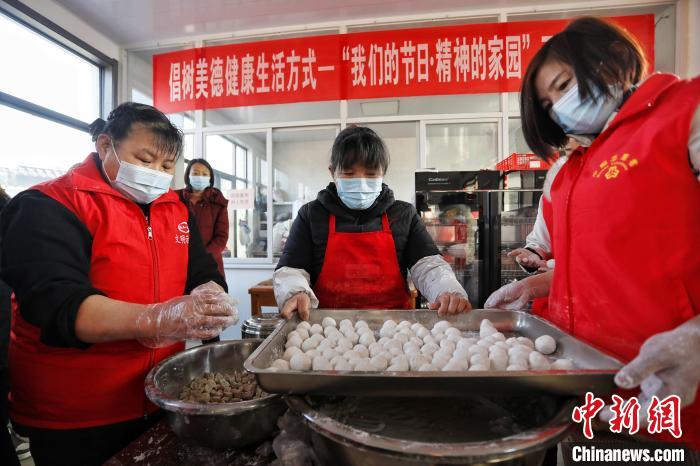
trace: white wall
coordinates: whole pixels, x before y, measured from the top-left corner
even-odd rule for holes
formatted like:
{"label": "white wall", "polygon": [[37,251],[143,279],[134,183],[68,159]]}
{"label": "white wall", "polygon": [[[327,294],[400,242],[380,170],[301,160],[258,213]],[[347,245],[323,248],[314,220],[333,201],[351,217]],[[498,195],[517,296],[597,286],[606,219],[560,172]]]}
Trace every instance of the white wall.
{"label": "white wall", "polygon": [[700,75],[700,48],[697,47],[700,43],[700,1],[696,0],[680,0],[678,7],[677,21],[678,61],[678,74],[684,77],[692,77]]}
{"label": "white wall", "polygon": [[52,0],[22,0],[23,3],[37,12],[68,31],[109,57],[118,60],[120,56],[120,49],[119,45],[109,39],[82,19],[71,12],[61,5]]}
{"label": "white wall", "polygon": [[[272,274],[274,270],[274,265],[270,265],[263,268],[244,268],[226,269],[226,278],[229,290],[229,294],[239,301],[238,305],[239,321],[235,326],[231,327],[221,334],[221,338],[227,340],[241,338],[241,326],[244,321],[251,317],[251,301],[248,289],[260,282],[272,278]],[[275,308],[263,308],[263,312],[274,312]]]}

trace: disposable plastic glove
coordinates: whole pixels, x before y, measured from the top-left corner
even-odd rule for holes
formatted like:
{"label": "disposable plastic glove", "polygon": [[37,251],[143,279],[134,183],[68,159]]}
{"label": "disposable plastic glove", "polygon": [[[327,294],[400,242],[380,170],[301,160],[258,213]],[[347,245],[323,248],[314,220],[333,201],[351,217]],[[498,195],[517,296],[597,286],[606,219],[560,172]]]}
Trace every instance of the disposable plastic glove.
{"label": "disposable plastic glove", "polygon": [[639,398],[643,407],[655,395],[661,400],[670,395],[679,395],[682,407],[694,403],[700,379],[700,321],[700,315],[684,323],[672,330],[654,335],[647,339],[640,349],[638,356],[621,369],[615,376],[615,384],[624,389],[631,389],[640,386],[641,390]]}
{"label": "disposable plastic glove", "polygon": [[[529,269],[536,270],[546,267],[547,261],[528,249],[522,248],[518,248],[508,253],[508,256],[513,258],[519,264]],[[546,257],[546,253],[542,250],[538,250],[542,257]]]}
{"label": "disposable plastic glove", "polygon": [[222,330],[238,322],[238,315],[236,307],[237,301],[231,297],[217,284],[212,281],[195,288],[190,295],[173,298],[162,303],[147,305],[137,318],[136,325],[140,332],[150,336],[138,340],[145,346],[155,348],[169,345],[176,341],[188,339],[210,339],[220,334]]}
{"label": "disposable plastic glove", "polygon": [[509,283],[492,293],[486,301],[484,305],[485,309],[496,308],[507,310],[521,310],[526,308],[529,301],[535,298],[544,297],[548,296],[554,271],[528,277],[519,281]]}

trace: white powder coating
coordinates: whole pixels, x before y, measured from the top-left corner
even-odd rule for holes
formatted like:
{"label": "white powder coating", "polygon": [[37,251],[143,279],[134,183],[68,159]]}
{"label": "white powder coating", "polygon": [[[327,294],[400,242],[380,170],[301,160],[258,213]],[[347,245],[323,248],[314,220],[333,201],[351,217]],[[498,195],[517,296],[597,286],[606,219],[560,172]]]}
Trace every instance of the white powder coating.
{"label": "white powder coating", "polygon": [[535,349],[543,354],[553,354],[556,350],[556,342],[552,336],[548,335],[542,335],[535,340]]}

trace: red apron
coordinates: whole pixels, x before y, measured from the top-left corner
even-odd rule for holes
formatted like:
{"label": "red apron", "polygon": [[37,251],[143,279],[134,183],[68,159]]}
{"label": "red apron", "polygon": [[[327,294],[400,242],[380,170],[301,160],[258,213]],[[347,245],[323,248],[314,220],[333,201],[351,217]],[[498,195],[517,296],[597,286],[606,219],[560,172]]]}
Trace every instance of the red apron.
{"label": "red apron", "polygon": [[336,231],[336,217],[330,214],[329,223],[329,231],[323,267],[314,287],[314,291],[319,301],[320,308],[333,309],[411,309],[405,280],[399,267],[395,246],[387,215],[385,212],[382,217],[383,231],[360,233],[340,233]]}

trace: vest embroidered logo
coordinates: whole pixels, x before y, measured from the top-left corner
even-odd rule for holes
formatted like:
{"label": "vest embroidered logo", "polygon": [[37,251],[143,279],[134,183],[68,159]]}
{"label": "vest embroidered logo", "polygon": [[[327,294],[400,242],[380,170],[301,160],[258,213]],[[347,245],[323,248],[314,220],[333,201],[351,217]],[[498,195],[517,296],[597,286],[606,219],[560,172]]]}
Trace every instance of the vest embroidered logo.
{"label": "vest embroidered logo", "polygon": [[189,233],[189,227],[187,222],[182,222],[177,226],[178,230],[182,233]]}
{"label": "vest embroidered logo", "polygon": [[621,174],[630,170],[638,165],[638,161],[635,157],[630,159],[630,154],[626,153],[621,156],[613,155],[609,161],[604,161],[599,165],[599,169],[593,173],[593,177],[598,178],[602,175],[607,180],[611,180],[616,178]]}

